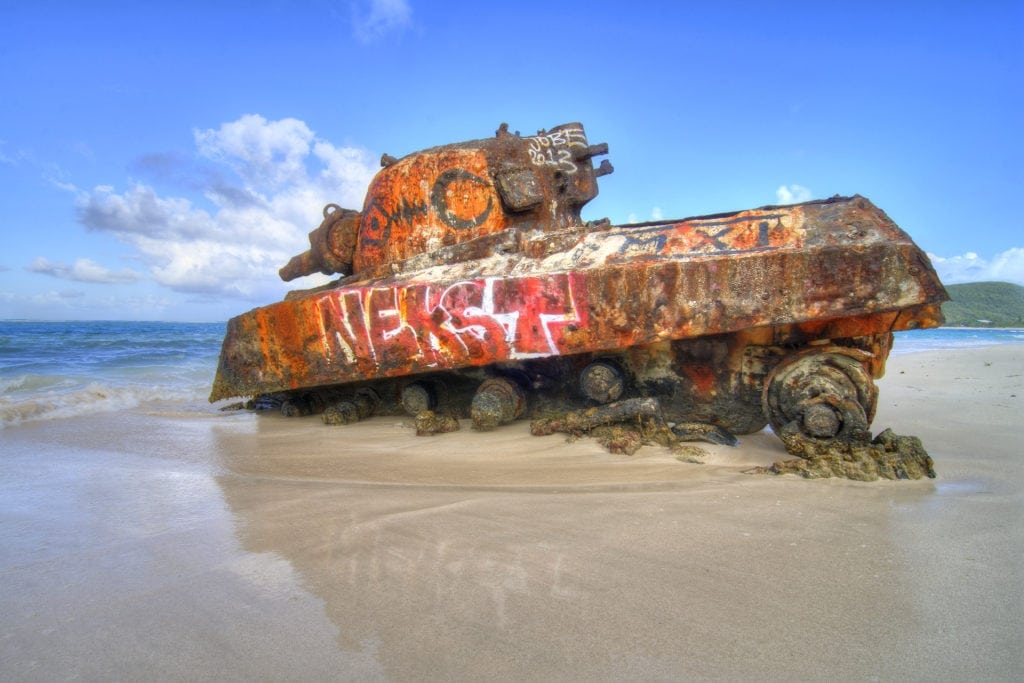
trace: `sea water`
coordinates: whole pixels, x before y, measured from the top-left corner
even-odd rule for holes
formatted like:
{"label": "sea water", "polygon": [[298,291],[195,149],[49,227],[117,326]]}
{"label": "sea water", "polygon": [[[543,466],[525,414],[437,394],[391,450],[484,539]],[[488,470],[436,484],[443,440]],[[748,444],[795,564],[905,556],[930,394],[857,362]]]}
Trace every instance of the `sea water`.
{"label": "sea water", "polygon": [[904,331],[895,333],[895,341],[891,353],[896,354],[936,350],[951,350],[982,347],[997,344],[1013,344],[1024,343],[1024,329],[960,328],[943,328]]}
{"label": "sea water", "polygon": [[[116,322],[102,321],[66,322],[0,321],[0,429],[19,423],[146,406],[155,409],[214,410],[207,402],[225,329],[225,323]],[[897,333],[893,354],[976,347],[993,344],[1024,343],[1024,330],[944,328]]]}
{"label": "sea water", "polygon": [[62,322],[0,321],[0,429],[23,422],[132,408],[145,404],[169,406],[184,405],[204,407],[216,369],[219,352],[225,329],[225,323],[112,322],[108,321]]}

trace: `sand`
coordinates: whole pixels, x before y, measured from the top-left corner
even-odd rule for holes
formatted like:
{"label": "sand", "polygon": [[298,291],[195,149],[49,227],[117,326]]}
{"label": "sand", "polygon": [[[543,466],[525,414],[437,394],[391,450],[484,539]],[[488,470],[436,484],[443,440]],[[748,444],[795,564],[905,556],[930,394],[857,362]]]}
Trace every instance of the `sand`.
{"label": "sand", "polygon": [[682,463],[666,450],[648,446],[632,457],[610,455],[589,439],[567,443],[563,436],[531,437],[525,422],[484,434],[471,431],[417,438],[405,419],[379,418],[348,427],[324,427],[318,420],[195,411],[134,411],[24,425],[0,431],[0,678],[5,680],[106,679],[612,680],[643,679],[1024,680],[1024,494],[1024,459],[1019,436],[1024,414],[1024,345],[892,356],[874,427],[920,436],[936,463],[937,480],[866,483],[743,474],[742,470],[787,456],[770,433],[743,437],[739,449],[707,445],[706,464]]}

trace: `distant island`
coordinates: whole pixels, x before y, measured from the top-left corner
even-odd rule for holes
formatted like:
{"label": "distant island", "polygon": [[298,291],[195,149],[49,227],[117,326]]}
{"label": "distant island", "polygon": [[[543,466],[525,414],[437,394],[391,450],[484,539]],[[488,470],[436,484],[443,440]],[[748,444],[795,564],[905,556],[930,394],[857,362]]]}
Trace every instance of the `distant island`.
{"label": "distant island", "polygon": [[1024,286],[1003,282],[981,282],[946,285],[951,300],[941,305],[947,327],[1003,327],[1024,328]]}

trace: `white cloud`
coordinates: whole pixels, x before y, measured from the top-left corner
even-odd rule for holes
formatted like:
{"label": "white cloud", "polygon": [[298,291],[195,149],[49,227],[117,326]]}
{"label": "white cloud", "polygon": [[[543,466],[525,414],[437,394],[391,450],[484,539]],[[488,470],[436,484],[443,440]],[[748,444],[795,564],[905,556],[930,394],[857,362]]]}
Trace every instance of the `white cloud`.
{"label": "white cloud", "polygon": [[305,160],[309,153],[314,135],[304,122],[291,118],[269,121],[258,115],[249,114],[243,116],[236,121],[222,124],[219,129],[194,130],[193,134],[200,154],[210,159],[227,163],[239,174],[252,189],[272,189],[285,185],[302,181],[305,176]]}
{"label": "white cloud", "polygon": [[354,148],[341,148],[317,138],[304,122],[294,119],[271,121],[257,115],[247,115],[214,129],[194,131],[198,154],[210,167],[189,170],[188,177],[181,177],[175,164],[185,166],[185,162],[164,156],[162,176],[174,179],[202,195],[212,208],[208,210],[181,196],[162,196],[155,187],[136,182],[120,193],[108,185],[78,193],[77,210],[80,222],[89,229],[109,233],[132,246],[155,281],[173,290],[211,296],[238,296],[256,299],[278,297],[283,287],[276,272],[290,257],[308,248],[307,233],[321,223],[323,206],[330,202],[360,210],[368,183],[377,169],[369,152]]}
{"label": "white cloud", "polygon": [[412,8],[406,0],[354,0],[351,5],[352,9],[352,21],[353,33],[357,39],[364,43],[372,42],[389,33],[401,31],[410,26],[412,22]]}
{"label": "white cloud", "polygon": [[812,199],[812,194],[811,190],[803,186],[795,184],[780,186],[776,191],[777,200],[779,204],[790,204],[804,202],[808,201]]}
{"label": "white cloud", "polygon": [[1024,248],[1014,247],[997,254],[990,261],[973,252],[967,252],[962,255],[943,257],[929,253],[928,255],[942,282],[946,284],[953,284],[965,282],[998,281],[1012,282],[1024,285]]}
{"label": "white cloud", "polygon": [[151,187],[137,184],[122,194],[117,194],[111,186],[97,186],[93,192],[80,195],[77,205],[79,220],[89,229],[113,233],[130,242],[133,236],[144,236],[173,240],[187,240],[208,234],[215,229],[215,224],[207,212],[193,208],[189,200],[182,198],[161,199]]}
{"label": "white cloud", "polygon": [[[652,208],[650,219],[645,219],[652,221],[660,221],[664,220],[663,210],[659,207],[656,206]],[[638,215],[635,213],[629,213],[626,223],[633,224],[640,222]]]}
{"label": "white cloud", "polygon": [[70,298],[57,291],[50,290],[45,292],[36,292],[26,298],[30,305],[38,309],[47,310],[57,307],[66,308],[70,305]]}
{"label": "white cloud", "polygon": [[48,275],[62,279],[82,282],[111,284],[132,282],[141,278],[140,274],[129,269],[123,269],[119,271],[113,271],[87,258],[79,258],[72,264],[52,262],[45,258],[39,257],[34,260],[29,269],[34,272]]}

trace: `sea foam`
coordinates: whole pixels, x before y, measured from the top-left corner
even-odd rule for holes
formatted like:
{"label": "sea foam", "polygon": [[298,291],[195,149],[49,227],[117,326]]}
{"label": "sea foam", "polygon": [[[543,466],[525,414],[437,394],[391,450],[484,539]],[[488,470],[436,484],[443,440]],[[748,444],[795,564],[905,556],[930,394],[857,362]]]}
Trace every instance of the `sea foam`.
{"label": "sea foam", "polygon": [[0,429],[26,422],[63,418],[135,408],[143,404],[157,401],[177,403],[192,402],[202,399],[201,393],[182,389],[170,390],[166,387],[116,386],[91,381],[87,386],[68,391],[19,391],[0,395]]}
{"label": "sea foam", "polygon": [[204,402],[212,382],[224,328],[223,324],[124,322],[0,322],[0,429],[21,423],[136,408],[147,403]]}

